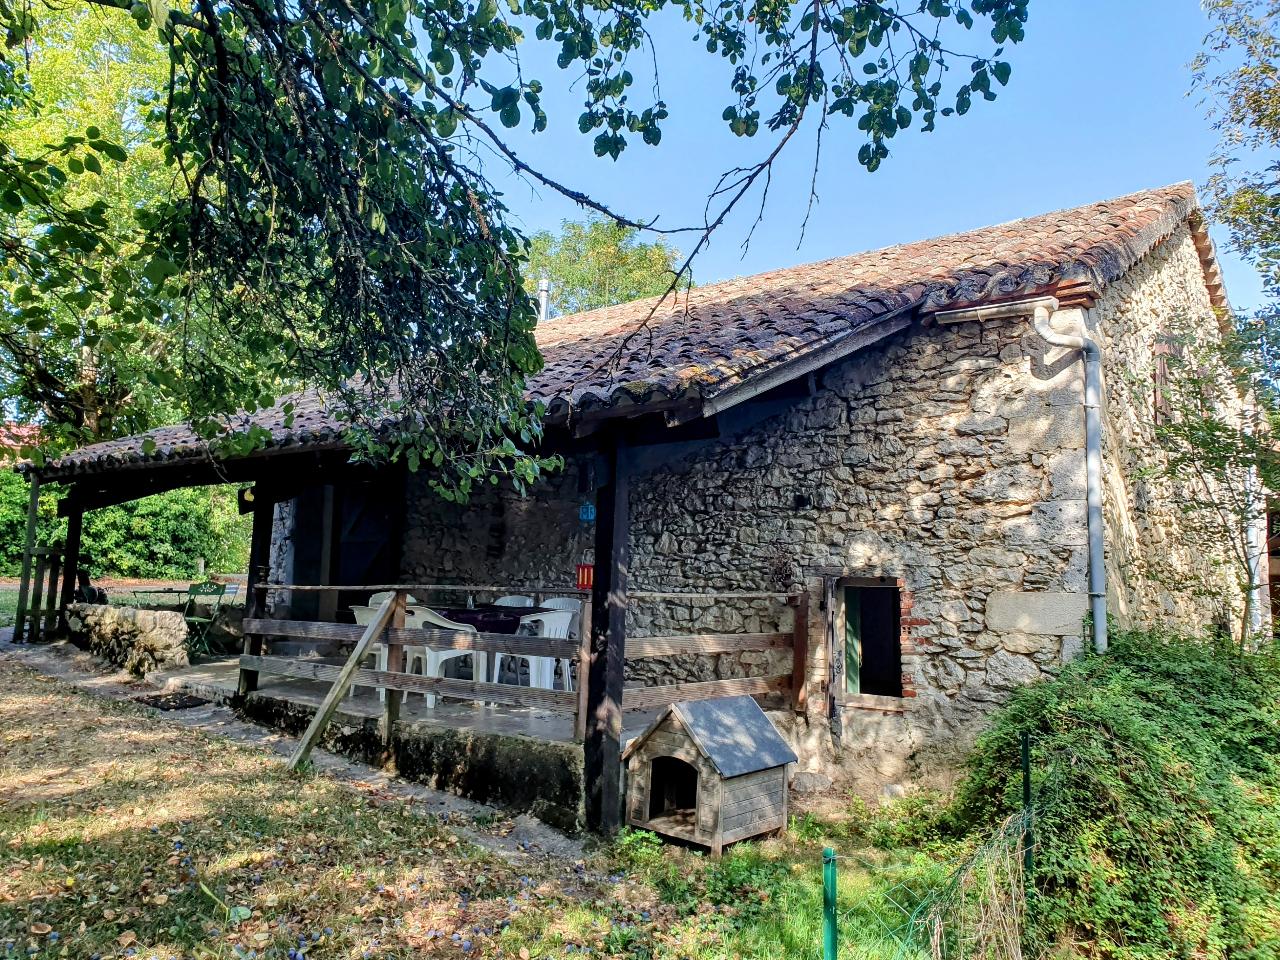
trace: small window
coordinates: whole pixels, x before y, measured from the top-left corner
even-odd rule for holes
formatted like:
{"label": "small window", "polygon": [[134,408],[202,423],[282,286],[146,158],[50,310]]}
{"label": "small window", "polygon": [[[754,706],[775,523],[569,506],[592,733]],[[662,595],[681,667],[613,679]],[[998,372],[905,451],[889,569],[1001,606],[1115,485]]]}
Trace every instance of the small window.
{"label": "small window", "polygon": [[844,617],[845,621],[844,658],[845,693],[849,695],[866,694],[894,697],[902,697],[901,636],[901,596],[897,584],[844,586]]}
{"label": "small window", "polygon": [[1153,412],[1155,426],[1161,426],[1170,421],[1172,411],[1169,395],[1170,376],[1169,371],[1171,358],[1179,355],[1178,345],[1168,334],[1161,334],[1157,338],[1153,348]]}

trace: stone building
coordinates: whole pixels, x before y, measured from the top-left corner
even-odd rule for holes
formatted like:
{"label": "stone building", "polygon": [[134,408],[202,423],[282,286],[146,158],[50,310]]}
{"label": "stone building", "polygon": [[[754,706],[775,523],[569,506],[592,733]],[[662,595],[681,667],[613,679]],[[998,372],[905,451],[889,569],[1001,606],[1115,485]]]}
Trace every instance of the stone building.
{"label": "stone building", "polygon": [[[790,628],[793,609],[763,598],[703,599],[670,595],[805,589],[811,596],[805,713],[779,716],[805,771],[871,788],[915,779],[965,743],[994,704],[1083,651],[1090,604],[1090,545],[1102,544],[1106,612],[1122,625],[1171,622],[1198,629],[1240,602],[1239,573],[1203,526],[1187,523],[1175,485],[1152,478],[1156,396],[1149,377],[1169,323],[1189,320],[1214,337],[1225,296],[1193,188],[1184,183],[1006,224],[696,288],[659,308],[642,301],[547,321],[537,335],[547,366],[529,383],[529,395],[547,404],[547,443],[567,464],[526,496],[488,487],[464,508],[437,499],[422,476],[382,473],[350,484],[296,491],[276,508],[271,578],[280,583],[518,583],[568,586],[599,536],[582,507],[616,479],[600,461],[605,445],[627,480],[627,589],[666,596],[627,603],[627,637],[686,632],[748,633]],[[652,684],[750,675],[776,654],[766,652],[629,660],[626,682]],[[154,433],[157,453],[145,454],[138,438],[85,448],[54,466],[68,477],[155,458],[183,464],[204,450],[182,427]],[[1100,525],[1090,535],[1084,367],[1079,349],[1047,343],[1045,331],[1096,341],[1101,356]],[[266,418],[278,452],[341,451],[340,429],[316,398],[306,399],[291,426]],[[277,614],[335,616],[314,595],[276,595]]]}

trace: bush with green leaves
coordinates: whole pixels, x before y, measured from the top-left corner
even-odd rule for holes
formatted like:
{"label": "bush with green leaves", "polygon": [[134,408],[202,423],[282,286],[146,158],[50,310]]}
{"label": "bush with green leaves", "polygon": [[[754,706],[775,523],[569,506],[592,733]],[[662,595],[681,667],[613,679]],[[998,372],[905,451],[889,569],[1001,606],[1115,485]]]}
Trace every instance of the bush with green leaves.
{"label": "bush with green leaves", "polygon": [[1245,653],[1214,642],[1152,632],[1118,633],[1107,655],[1086,657],[1066,665],[1056,678],[1022,689],[998,715],[976,744],[967,773],[946,816],[953,831],[981,836],[1021,805],[1020,741],[1023,731],[1031,733],[1036,852],[1027,912],[1027,954],[1117,958],[1189,957],[1262,959],[1280,956],[1280,663],[1273,652]]}
{"label": "bush with green leaves", "polygon": [[[204,558],[207,572],[240,572],[247,568],[249,521],[238,514],[234,487],[194,487],[175,490],[123,504],[86,512],[81,547],[92,576],[110,575],[141,578],[184,579],[195,577],[197,558]],[[0,472],[0,575],[15,576],[21,571],[30,488],[22,478],[7,470]],[[39,541],[45,543],[65,541],[66,521],[56,518],[57,491],[48,487],[42,492],[40,504]]]}

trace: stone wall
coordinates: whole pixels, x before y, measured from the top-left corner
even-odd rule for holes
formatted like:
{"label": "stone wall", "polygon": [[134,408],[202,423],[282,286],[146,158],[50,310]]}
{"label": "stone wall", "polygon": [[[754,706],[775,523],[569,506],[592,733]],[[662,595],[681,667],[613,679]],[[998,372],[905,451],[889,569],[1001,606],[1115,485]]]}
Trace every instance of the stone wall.
{"label": "stone wall", "polygon": [[[983,719],[1017,687],[1044,675],[1081,650],[1088,603],[1082,369],[1077,353],[1047,346],[1023,319],[940,325],[924,319],[869,350],[818,373],[806,398],[751,400],[720,415],[720,439],[631,449],[631,584],[636,591],[783,591],[803,587],[811,594],[808,716],[775,716],[801,757],[800,771],[841,776],[866,789],[932,778],[966,747]],[[1125,617],[1163,612],[1193,621],[1204,610],[1151,573],[1157,563],[1216,571],[1211,552],[1175,522],[1175,494],[1137,478],[1136,446],[1150,442],[1118,373],[1141,365],[1148,329],[1164,314],[1208,306],[1201,273],[1185,231],[1144,262],[1090,314],[1108,353],[1107,387],[1109,568],[1114,607]],[[572,564],[591,541],[591,526],[577,521],[578,505],[593,496],[584,460],[541,485],[528,499],[490,490],[465,509],[442,503],[419,485],[410,487],[404,558],[406,581],[572,583]],[[903,595],[903,698],[843,696],[836,738],[826,713],[827,624],[819,603],[828,576],[896,579]],[[790,630],[792,611],[777,601],[637,601],[629,612],[628,635]],[[775,671],[764,654],[629,663],[628,681],[650,683]]]}
{"label": "stone wall", "polygon": [[1225,615],[1233,627],[1243,603],[1239,586],[1240,572],[1228,558],[1221,527],[1180,507],[1194,498],[1190,478],[1184,486],[1152,474],[1163,458],[1156,436],[1155,392],[1152,378],[1158,337],[1192,329],[1213,337],[1218,326],[1205,284],[1203,269],[1189,230],[1185,225],[1106,292],[1088,317],[1102,350],[1104,375],[1104,483],[1109,611],[1123,625],[1206,627]]}
{"label": "stone wall", "polygon": [[[964,746],[976,722],[1018,685],[1035,679],[1078,646],[1086,603],[1081,389],[1079,363],[1045,363],[1045,347],[1023,322],[1004,321],[937,327],[918,323],[882,346],[829,369],[816,383],[814,395],[774,414],[746,409],[726,418],[727,439],[660,460],[656,449],[641,461],[633,487],[633,580],[672,589],[774,589],[805,585],[813,596],[810,716],[790,731],[802,754],[801,768],[837,767],[864,783],[887,783],[918,774],[911,758]],[[903,664],[906,698],[849,697],[842,713],[843,735],[837,745],[824,744],[825,624],[818,609],[823,574],[900,579],[906,605]],[[730,628],[738,621],[768,627],[755,611],[725,606],[709,611],[667,612],[671,627]]]}
{"label": "stone wall", "polygon": [[570,588],[575,584],[575,566],[585,549],[593,545],[594,526],[579,519],[580,504],[594,501],[594,490],[582,490],[589,471],[589,460],[569,459],[564,470],[541,480],[525,498],[506,485],[481,487],[465,507],[447,502],[431,491],[423,473],[408,476],[401,561],[402,583],[508,584]]}
{"label": "stone wall", "polygon": [[[1045,347],[1022,322],[926,327],[921,323],[821,376],[809,399],[751,402],[722,415],[722,440],[639,448],[632,452],[632,585],[638,591],[783,591],[804,585],[812,593],[810,717],[788,727],[807,766],[832,771],[836,760],[848,775],[887,783],[912,775],[909,759],[923,746],[955,749],[996,701],[1061,661],[1062,651],[1078,649],[1086,605],[1082,422],[1079,362],[1045,363]],[[567,472],[541,484],[527,500],[506,492],[487,492],[466,508],[445,504],[420,485],[411,486],[403,557],[405,581],[572,583],[572,565],[593,531],[577,519],[583,463],[571,463]],[[820,685],[826,677],[825,622],[819,608],[823,573],[900,578],[907,608],[903,666],[907,698],[887,704],[883,698],[852,698],[844,711],[842,742],[832,745]],[[792,611],[779,601],[637,602],[630,612],[628,635],[790,630]],[[630,662],[628,680],[649,683],[777,671],[788,655],[746,655]]]}
{"label": "stone wall", "polygon": [[68,607],[67,617],[73,641],[96,655],[140,677],[152,671],[187,666],[189,662],[187,648],[187,627],[181,612],[158,610],[145,610],[111,605],[75,603]]}

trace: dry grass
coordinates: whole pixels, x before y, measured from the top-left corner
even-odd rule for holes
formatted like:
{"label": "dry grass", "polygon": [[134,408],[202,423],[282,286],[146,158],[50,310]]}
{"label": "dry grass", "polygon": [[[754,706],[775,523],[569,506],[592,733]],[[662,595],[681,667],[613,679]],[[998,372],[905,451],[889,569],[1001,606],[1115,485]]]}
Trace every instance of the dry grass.
{"label": "dry grass", "polygon": [[[313,958],[317,960],[430,957],[574,958],[585,955],[654,960],[816,959],[821,953],[821,846],[832,842],[850,857],[841,868],[841,900],[852,905],[842,930],[841,960],[881,960],[899,952],[900,898],[894,885],[903,876],[937,880],[940,867],[918,853],[885,854],[858,842],[797,832],[765,843],[736,845],[719,863],[644,835],[600,851],[584,862],[526,857],[510,863],[469,844],[454,828],[371,786],[287,773],[281,761],[258,750],[192,731],[141,707],[96,699],[0,658],[0,958],[38,957],[222,960]],[[465,825],[472,835],[501,834],[512,824],[501,817]]]}
{"label": "dry grass", "polygon": [[[0,954],[84,957],[285,957],[302,946],[307,957],[494,956],[563,952],[564,946],[597,947],[616,918],[635,923],[644,941],[662,913],[657,904],[644,904],[652,922],[615,897],[615,886],[585,865],[552,860],[511,865],[462,841],[447,825],[413,812],[400,801],[321,777],[297,777],[256,751],[174,726],[133,706],[97,701],[15,665],[0,662]],[[605,929],[564,925],[585,904]],[[510,825],[499,820],[482,828],[499,832]],[[520,936],[506,930],[519,919]]]}

